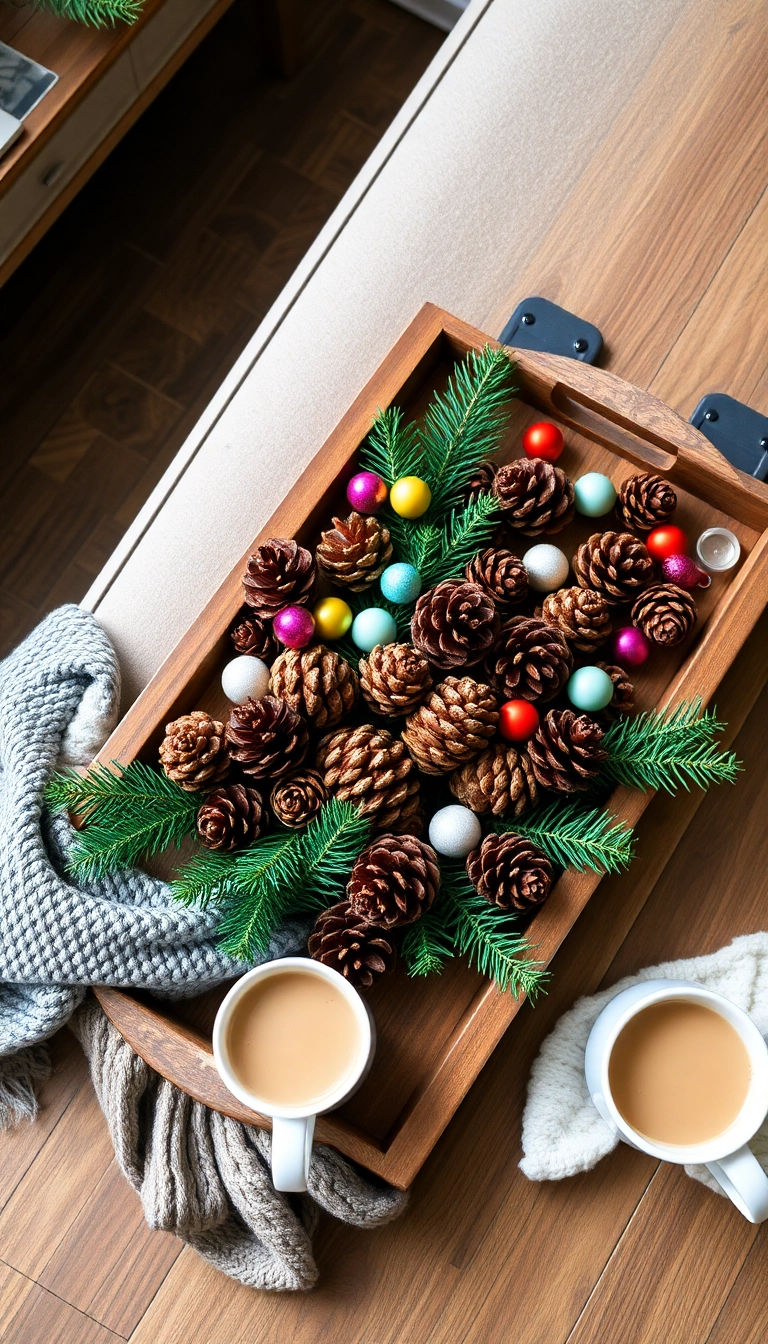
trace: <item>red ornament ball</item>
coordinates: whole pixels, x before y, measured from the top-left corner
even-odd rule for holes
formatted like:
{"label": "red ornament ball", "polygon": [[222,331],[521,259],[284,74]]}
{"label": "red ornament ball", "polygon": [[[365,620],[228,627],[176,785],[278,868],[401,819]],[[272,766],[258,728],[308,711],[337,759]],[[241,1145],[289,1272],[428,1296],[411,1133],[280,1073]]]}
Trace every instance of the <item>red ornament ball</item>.
{"label": "red ornament ball", "polygon": [[645,543],[648,550],[653,559],[660,562],[674,555],[685,555],[688,545],[688,539],[683,529],[671,524],[658,527],[651,531],[647,538]]}
{"label": "red ornament ball", "polygon": [[563,452],[564,446],[564,438],[560,429],[554,424],[547,422],[537,422],[526,429],[522,436],[522,444],[525,454],[530,458],[541,458],[550,462],[555,462]]}
{"label": "red ornament ball", "polygon": [[515,699],[504,703],[501,707],[499,717],[499,729],[502,737],[511,742],[524,742],[529,740],[535,733],[539,725],[540,719],[538,711],[531,702],[521,699]]}

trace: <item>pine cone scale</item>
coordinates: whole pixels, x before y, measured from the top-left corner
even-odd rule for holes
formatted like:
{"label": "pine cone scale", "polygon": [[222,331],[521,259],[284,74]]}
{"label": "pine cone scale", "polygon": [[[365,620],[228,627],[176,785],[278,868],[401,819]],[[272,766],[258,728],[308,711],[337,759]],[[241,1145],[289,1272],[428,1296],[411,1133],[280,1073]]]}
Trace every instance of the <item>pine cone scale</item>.
{"label": "pine cone scale", "polygon": [[498,724],[497,702],[489,686],[467,677],[462,678],[448,677],[429,694],[423,704],[407,718],[401,738],[420,771],[427,774],[448,773],[481,752],[495,734]]}

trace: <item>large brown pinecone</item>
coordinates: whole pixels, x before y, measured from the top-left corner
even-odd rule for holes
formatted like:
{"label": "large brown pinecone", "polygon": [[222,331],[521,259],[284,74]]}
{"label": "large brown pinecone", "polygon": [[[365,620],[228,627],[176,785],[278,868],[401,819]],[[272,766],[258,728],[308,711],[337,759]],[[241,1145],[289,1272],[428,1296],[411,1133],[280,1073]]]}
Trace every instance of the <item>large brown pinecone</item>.
{"label": "large brown pinecone", "polygon": [[386,835],[378,837],[362,851],[353,866],[347,889],[347,896],[352,913],[373,925],[386,929],[414,922],[433,905],[440,884],[440,872],[436,853],[430,845],[410,835]]}
{"label": "large brown pinecone", "polygon": [[491,683],[504,700],[516,698],[545,702],[554,698],[566,684],[573,668],[573,655],[561,631],[540,618],[519,616],[510,619],[502,627],[494,648],[486,658],[485,667]]}
{"label": "large brown pinecone", "polygon": [[346,519],[333,518],[333,527],[323,532],[316,553],[317,563],[334,583],[347,587],[353,592],[362,592],[375,582],[392,559],[392,547],[388,528],[374,517],[353,511]]}
{"label": "large brown pinecone", "polygon": [[543,904],[551,890],[553,879],[552,864],[545,854],[529,840],[512,832],[501,834],[491,833],[484,838],[480,846],[469,855],[466,862],[467,873],[476,890],[490,902],[506,912],[526,913]]}
{"label": "large brown pinecone", "polygon": [[444,670],[472,665],[482,659],[495,640],[499,627],[499,618],[493,601],[479,585],[457,579],[450,579],[442,582],[418,598],[411,624],[411,633],[414,646],[439,669]]}
{"label": "large brown pinecone", "polygon": [[616,509],[617,516],[624,526],[631,529],[647,532],[669,521],[677,507],[677,495],[670,483],[659,474],[639,473],[627,479],[620,488]]}
{"label": "large brown pinecone", "polygon": [[249,558],[243,580],[245,601],[262,619],[267,620],[275,616],[280,609],[287,605],[306,605],[314,599],[316,585],[316,567],[311,553],[292,539],[271,538],[260,544]]}
{"label": "large brown pinecone", "polygon": [[527,536],[556,533],[566,526],[574,516],[574,486],[561,469],[540,458],[520,458],[499,468],[494,483],[494,490],[504,512],[504,521],[511,527]]}
{"label": "large brown pinecone", "polygon": [[384,729],[366,724],[359,727],[338,729],[321,740],[317,753],[317,768],[321,771],[326,789],[332,795],[355,804],[362,815],[370,818],[375,831],[418,834],[424,825],[420,802],[418,774],[403,742]]}
{"label": "large brown pinecone", "polygon": [[495,734],[499,719],[497,702],[489,686],[478,682],[469,677],[447,677],[407,719],[401,738],[421,772],[432,775],[447,773],[479,754]]}
{"label": "large brown pinecone", "polygon": [[226,730],[226,736],[232,758],[237,761],[244,773],[256,779],[279,779],[301,764],[307,752],[309,736],[306,721],[284,701],[270,696],[266,696],[259,700],[248,699],[245,703],[232,708]]}
{"label": "large brown pinecone", "polygon": [[311,957],[336,970],[352,985],[360,989],[368,988],[395,965],[395,947],[384,930],[373,926],[353,914],[346,900],[324,911],[318,918],[308,940],[308,949]]}
{"label": "large brown pinecone", "polygon": [[432,688],[432,681],[427,660],[409,644],[394,644],[378,645],[359,663],[360,686],[364,700],[375,713],[393,716],[411,713]]}
{"label": "large brown pinecone", "polygon": [[631,712],[634,708],[634,686],[625,670],[617,665],[613,665],[603,662],[598,662],[596,666],[607,673],[613,684],[613,697],[603,712],[610,720]]}
{"label": "large brown pinecone", "polygon": [[477,465],[463,488],[462,497],[465,505],[473,502],[481,495],[492,492],[498,468],[493,461],[482,461]]}
{"label": "large brown pinecone", "polygon": [[213,719],[205,712],[196,710],[165,725],[165,737],[159,749],[159,757],[164,773],[184,790],[190,792],[211,788],[223,780],[230,771],[231,764],[223,723]]}
{"label": "large brown pinecone", "polygon": [[510,551],[491,547],[475,556],[466,566],[465,577],[469,582],[479,585],[493,600],[499,612],[503,614],[510,608],[524,602],[528,596],[528,578],[526,569],[522,561]]}
{"label": "large brown pinecone", "polygon": [[327,798],[326,790],[320,773],[312,768],[293,772],[275,784],[270,794],[270,806],[278,821],[290,829],[298,829],[304,827],[318,815]]}
{"label": "large brown pinecone", "polygon": [[644,544],[631,534],[608,531],[594,534],[582,544],[571,563],[580,587],[598,590],[610,605],[632,601],[651,580],[653,571],[653,562]]}
{"label": "large brown pinecone", "polygon": [[572,710],[550,710],[527,745],[534,774],[541,787],[559,792],[571,793],[585,789],[598,774],[607,757],[606,751],[602,748],[603,730],[596,721],[585,714],[576,715]]}
{"label": "large brown pinecone", "polygon": [[269,665],[278,654],[278,645],[273,635],[271,622],[265,622],[254,614],[241,612],[230,632],[233,645],[238,654],[256,656]]}
{"label": "large brown pinecone", "polygon": [[461,803],[480,815],[491,813],[495,816],[519,816],[536,803],[538,788],[528,753],[508,744],[496,742],[479,756],[451,774],[449,784],[451,791]]}
{"label": "large brown pinecone", "polygon": [[270,687],[272,694],[290,705],[293,710],[304,715],[315,729],[333,728],[353,707],[357,698],[358,680],[357,675],[346,661],[335,652],[320,644],[301,650],[286,648],[272,665]]}
{"label": "large brown pinecone", "polygon": [[673,647],[684,641],[692,630],[697,618],[696,604],[692,595],[674,584],[654,584],[644,591],[634,604],[631,611],[632,623],[639,628],[646,637],[659,646]]}
{"label": "large brown pinecone", "polygon": [[548,594],[544,599],[541,610],[542,619],[559,629],[572,647],[585,652],[591,652],[606,640],[612,631],[609,606],[603,595],[592,589],[570,587]]}
{"label": "large brown pinecone", "polygon": [[198,811],[196,824],[198,836],[204,846],[212,850],[229,851],[256,839],[267,829],[269,818],[258,790],[237,783],[220,787],[206,796]]}

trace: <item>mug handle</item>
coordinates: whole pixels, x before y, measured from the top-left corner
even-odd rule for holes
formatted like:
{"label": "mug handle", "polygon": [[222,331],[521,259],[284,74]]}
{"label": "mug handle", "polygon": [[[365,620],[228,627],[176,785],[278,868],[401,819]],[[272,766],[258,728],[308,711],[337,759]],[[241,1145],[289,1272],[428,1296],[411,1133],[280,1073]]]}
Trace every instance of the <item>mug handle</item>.
{"label": "mug handle", "polygon": [[706,1166],[726,1194],[737,1208],[751,1223],[758,1224],[768,1219],[768,1177],[747,1145],[717,1161],[706,1162]]}
{"label": "mug handle", "polygon": [[294,1118],[274,1117],[272,1123],[271,1166],[273,1183],[276,1190],[284,1192],[307,1192],[307,1182],[316,1116]]}

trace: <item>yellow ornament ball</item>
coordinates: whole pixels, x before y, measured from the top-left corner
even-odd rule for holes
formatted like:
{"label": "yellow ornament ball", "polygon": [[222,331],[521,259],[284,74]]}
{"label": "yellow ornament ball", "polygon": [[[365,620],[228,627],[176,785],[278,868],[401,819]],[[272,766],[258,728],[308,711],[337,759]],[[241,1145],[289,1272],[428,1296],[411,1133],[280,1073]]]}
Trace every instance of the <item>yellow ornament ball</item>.
{"label": "yellow ornament ball", "polygon": [[342,599],[335,597],[327,597],[319,602],[313,609],[316,634],[322,638],[332,640],[341,638],[351,627],[353,619],[353,614],[349,605]]}
{"label": "yellow ornament ball", "polygon": [[415,476],[408,476],[399,479],[391,486],[389,499],[391,506],[398,515],[407,519],[415,519],[421,517],[429,508],[431,501],[431,490],[425,481]]}

